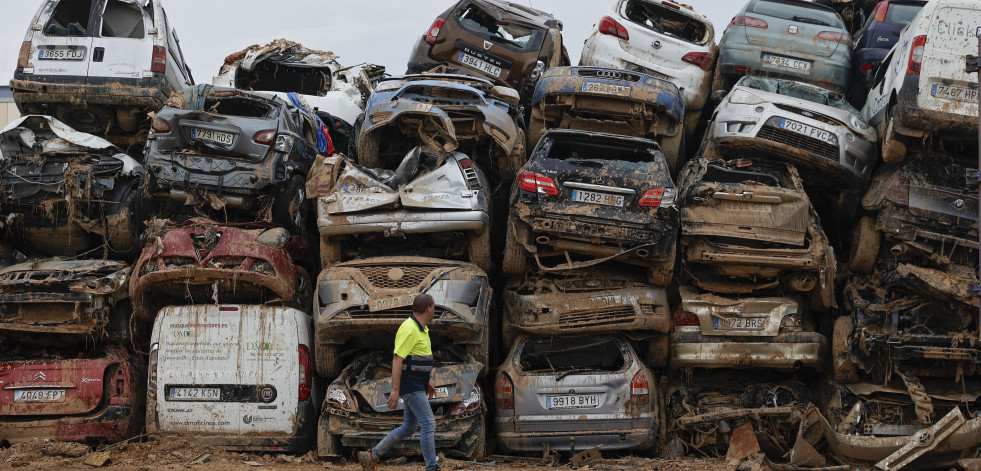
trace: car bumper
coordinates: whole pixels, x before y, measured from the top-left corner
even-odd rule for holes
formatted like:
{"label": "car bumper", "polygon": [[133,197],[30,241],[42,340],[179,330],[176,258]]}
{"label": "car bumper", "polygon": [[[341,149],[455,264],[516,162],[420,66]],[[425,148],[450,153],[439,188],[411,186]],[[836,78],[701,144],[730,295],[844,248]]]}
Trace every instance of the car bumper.
{"label": "car bumper", "polygon": [[[929,85],[920,90],[920,75],[906,75],[903,86],[898,92],[896,105],[892,114],[895,118],[896,131],[903,135],[917,137],[933,133],[938,133],[946,137],[950,137],[966,139],[977,139],[978,125],[978,117],[976,112],[967,114],[954,113],[944,105],[942,100],[933,98],[930,94]],[[940,109],[928,109],[919,104],[920,99],[927,100],[933,100],[939,103]],[[877,119],[881,119],[885,115],[881,112]],[[947,102],[953,104],[958,102]]]}
{"label": "car bumper", "polygon": [[[824,429],[826,439],[833,454],[847,463],[859,463],[878,462],[888,457],[907,444],[917,435],[909,436],[879,437],[875,436],[843,434],[835,431],[825,419],[821,418],[821,424]],[[965,422],[951,434],[937,444],[935,448],[926,452],[917,462],[936,467],[949,467],[942,464],[952,464],[957,459],[962,457],[965,451],[978,448],[981,444],[981,418],[975,418]],[[925,436],[927,440],[933,439],[933,434]]]}
{"label": "car bumper", "polygon": [[649,287],[599,291],[588,293],[572,293],[528,295],[521,295],[509,290],[504,293],[505,312],[511,327],[515,331],[538,335],[604,333],[612,329],[650,335],[669,332],[671,324],[670,313],[666,292],[663,288]]}
{"label": "car bumper", "polygon": [[[842,91],[848,88],[851,75],[851,62],[848,56],[836,52],[832,57],[823,57],[755,46],[743,41],[735,41],[731,39],[740,36],[746,37],[738,30],[726,35],[728,40],[720,45],[717,67],[722,74],[733,77],[748,75],[763,75],[775,78],[785,78],[819,84]],[[763,53],[768,53],[811,61],[812,66],[809,74],[774,65],[766,65],[761,62]]]}
{"label": "car bumper", "polygon": [[276,157],[250,161],[216,156],[181,154],[161,154],[153,151],[152,146],[146,162],[146,169],[154,175],[154,182],[159,189],[192,190],[215,192],[221,195],[228,193],[242,195],[254,194],[264,187],[281,183],[289,176],[284,161],[277,152],[272,154]]}
{"label": "car bumper", "polygon": [[110,405],[97,414],[81,417],[63,417],[55,419],[30,421],[0,421],[0,441],[15,443],[41,438],[59,441],[88,442],[114,442],[131,438],[142,428],[143,407],[135,407],[128,405]]}
{"label": "car bumper", "polygon": [[259,272],[196,267],[189,269],[185,266],[173,269],[164,268],[134,277],[131,283],[131,298],[139,305],[148,288],[152,290],[152,286],[169,285],[212,285],[216,283],[229,283],[239,286],[258,286],[268,289],[287,302],[292,302],[295,288],[285,275],[277,273],[265,274]]}
{"label": "car bumper", "polygon": [[[340,437],[341,446],[362,449],[367,449],[375,446],[393,430],[402,424],[402,417],[367,417],[352,413],[330,409],[323,413],[327,420],[322,417],[319,434],[329,433]],[[434,433],[435,446],[439,450],[445,450],[463,457],[470,457],[477,445],[481,429],[484,425],[484,412],[472,413],[457,419],[436,418],[436,427]],[[418,431],[411,436],[399,442],[391,451],[421,453],[420,435]]]}
{"label": "car bumper", "polygon": [[[375,332],[388,332],[395,333],[406,317],[392,318],[345,319],[329,315],[319,315],[315,327],[316,337],[319,344],[344,344],[350,339]],[[428,324],[443,336],[449,337],[454,343],[473,344],[479,343],[484,327],[479,324],[467,322],[461,319],[446,320],[434,319]]]}
{"label": "car bumper", "polygon": [[763,368],[793,368],[802,366],[821,370],[824,366],[824,359],[828,350],[828,341],[822,334],[811,332],[789,333],[766,338],[746,337],[705,336],[697,332],[673,332],[670,337],[670,348],[672,365],[683,367],[718,368],[746,367]]}
{"label": "car bumper", "polygon": [[19,109],[25,114],[29,112],[21,105],[33,103],[56,104],[64,106],[76,106],[82,96],[87,104],[143,107],[158,110],[163,107],[173,90],[163,74],[156,74],[152,77],[139,79],[90,77],[82,79],[88,83],[76,83],[81,77],[51,77],[39,78],[32,74],[16,73],[14,78],[9,84]]}
{"label": "car bumper", "polygon": [[[571,432],[541,432],[521,433],[503,432],[499,431],[496,435],[498,445],[506,451],[514,453],[524,453],[541,452],[543,445],[548,445],[549,449],[562,452],[569,452],[573,450],[584,450],[599,446],[605,451],[639,449],[649,449],[655,445],[655,433],[653,427],[618,430]],[[497,425],[501,425],[500,418]]]}
{"label": "car bumper", "polygon": [[[535,235],[528,243],[535,243],[539,235],[544,234],[549,236],[545,245],[549,245],[557,250],[599,256],[611,256],[643,246],[648,255],[636,253],[627,256],[631,258],[639,258],[646,262],[666,260],[676,241],[677,233],[673,224],[652,218],[649,224],[630,222],[595,222],[578,220],[560,215],[544,215],[513,220]],[[653,225],[655,229],[649,229]]]}
{"label": "car bumper", "polygon": [[321,236],[338,236],[354,234],[383,232],[387,235],[395,235],[405,233],[421,233],[459,231],[482,231],[489,225],[490,219],[488,213],[481,211],[422,211],[396,210],[372,213],[362,213],[327,215],[320,209],[317,222]]}

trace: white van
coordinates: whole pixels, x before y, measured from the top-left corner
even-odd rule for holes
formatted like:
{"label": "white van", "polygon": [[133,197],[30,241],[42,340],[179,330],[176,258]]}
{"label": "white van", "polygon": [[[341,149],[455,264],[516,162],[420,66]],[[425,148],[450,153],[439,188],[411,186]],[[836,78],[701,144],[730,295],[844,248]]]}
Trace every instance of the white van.
{"label": "white van", "polygon": [[862,113],[882,138],[882,157],[885,162],[900,162],[905,157],[907,144],[931,135],[947,139],[961,139],[976,140],[978,132],[978,75],[965,72],[966,55],[978,55],[978,36],[981,31],[981,5],[975,0],[934,0],[927,3],[901,33],[898,42],[875,71],[867,101]]}
{"label": "white van", "polygon": [[304,452],[315,442],[318,406],[322,399],[319,382],[313,377],[312,320],[310,316],[292,308],[251,305],[195,305],[166,307],[157,314],[153,329],[148,373],[147,433],[161,439],[192,439],[197,443],[239,450]]}
{"label": "white van", "polygon": [[105,134],[108,126],[110,132],[135,133],[147,112],[159,110],[171,94],[193,84],[191,73],[184,60],[176,33],[170,24],[159,0],[44,0],[33,19],[21,47],[14,78],[10,83],[14,99],[22,113],[52,115],[75,129],[92,134]]}

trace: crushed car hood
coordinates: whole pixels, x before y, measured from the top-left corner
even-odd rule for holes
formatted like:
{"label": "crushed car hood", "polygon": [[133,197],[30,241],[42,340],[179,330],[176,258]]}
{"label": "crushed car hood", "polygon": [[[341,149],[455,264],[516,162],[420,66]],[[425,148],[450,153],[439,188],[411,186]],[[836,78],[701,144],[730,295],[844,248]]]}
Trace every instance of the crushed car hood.
{"label": "crushed car hood", "polygon": [[237,67],[247,71],[252,71],[255,64],[267,60],[278,63],[288,64],[295,67],[301,67],[324,68],[332,70],[340,67],[336,60],[337,56],[331,52],[321,51],[308,48],[299,43],[283,39],[277,39],[263,46],[253,45],[244,50],[228,55],[218,75],[222,75]]}
{"label": "crushed car hood", "polygon": [[[375,412],[384,413],[392,412],[387,405],[388,396],[392,389],[391,374],[389,370],[391,363],[391,355],[378,351],[360,370],[351,372],[351,376],[348,380],[351,389],[363,398]],[[462,401],[473,389],[477,384],[478,375],[483,367],[481,363],[474,361],[471,357],[469,362],[451,362],[441,361],[437,358],[431,377],[431,382],[437,389],[446,388],[447,396],[430,399],[430,403],[453,403]],[[367,378],[360,378],[363,372],[370,369],[375,372],[375,377]],[[400,401],[398,410],[403,410],[403,405]]]}
{"label": "crushed car hood", "polygon": [[[93,285],[87,288],[80,284],[78,292],[98,291],[114,286],[113,290],[124,286],[130,268],[124,263],[110,260],[71,260],[47,259],[42,261],[29,261],[0,269],[0,294],[14,290],[20,291],[30,286],[43,286],[51,284],[69,282],[88,282]],[[118,272],[118,286],[101,283],[93,284],[96,279],[108,276]]]}

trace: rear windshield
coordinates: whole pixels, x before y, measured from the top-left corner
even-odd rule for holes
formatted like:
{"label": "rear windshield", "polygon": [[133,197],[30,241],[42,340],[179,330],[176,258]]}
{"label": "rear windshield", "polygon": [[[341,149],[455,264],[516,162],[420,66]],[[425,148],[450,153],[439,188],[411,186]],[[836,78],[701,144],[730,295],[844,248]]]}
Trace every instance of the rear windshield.
{"label": "rear windshield", "polygon": [[884,23],[893,25],[904,26],[910,23],[915,16],[923,6],[922,4],[888,4]]}
{"label": "rear windshield", "polygon": [[718,165],[712,164],[708,164],[701,180],[707,182],[727,184],[752,183],[756,182],[773,187],[780,187],[780,180],[775,176],[762,173],[747,168],[743,169],[738,168],[732,169]]}
{"label": "rear windshield", "polygon": [[50,36],[87,36],[89,29],[89,19],[91,15],[93,0],[64,0],[59,2],[44,29],[44,34]]}
{"label": "rear windshield", "polygon": [[659,33],[689,42],[701,44],[708,40],[708,29],[704,23],[683,14],[673,9],[667,8],[659,4],[652,4],[642,0],[630,0],[625,3],[622,15],[626,18],[637,24]]}
{"label": "rear windshield", "polygon": [[144,13],[139,6],[133,3],[119,0],[108,0],[102,18],[101,37],[107,37],[141,39],[145,37],[144,18]]}
{"label": "rear windshield", "polygon": [[585,166],[601,167],[608,165],[620,168],[645,169],[651,169],[653,163],[658,161],[657,147],[613,141],[602,140],[569,139],[557,138],[551,141],[546,158],[564,161],[574,164],[578,163]]}
{"label": "rear windshield", "polygon": [[799,82],[787,80],[758,77],[747,77],[738,84],[754,89],[774,93],[789,97],[829,106],[846,111],[857,117],[861,118],[860,112],[849,103],[848,103],[843,94],[835,92],[819,87]]}
{"label": "rear windshield", "polygon": [[456,11],[456,19],[466,30],[483,38],[522,52],[537,50],[544,35],[544,30],[528,25],[498,21],[493,15],[473,4],[467,4]]}
{"label": "rear windshield", "polygon": [[332,70],[328,67],[311,67],[292,64],[287,61],[277,61],[274,57],[262,61],[254,65],[252,70],[248,71],[241,67],[236,70],[235,77],[235,88],[251,91],[295,92],[299,94],[323,96],[332,89]]}
{"label": "rear windshield", "polygon": [[226,116],[230,116],[254,118],[270,118],[275,116],[278,109],[264,102],[251,99],[240,95],[238,96],[216,97],[212,96],[207,98],[204,103],[203,110],[212,113]]}
{"label": "rear windshield", "polygon": [[585,338],[548,338],[528,340],[523,346],[520,355],[520,365],[523,371],[530,372],[555,372],[583,370],[602,371],[619,371],[624,367],[626,360],[616,341],[610,338],[589,337]]}
{"label": "rear windshield", "polygon": [[752,13],[788,20],[840,28],[844,26],[838,14],[832,10],[820,6],[792,0],[757,0],[747,7],[747,13]]}

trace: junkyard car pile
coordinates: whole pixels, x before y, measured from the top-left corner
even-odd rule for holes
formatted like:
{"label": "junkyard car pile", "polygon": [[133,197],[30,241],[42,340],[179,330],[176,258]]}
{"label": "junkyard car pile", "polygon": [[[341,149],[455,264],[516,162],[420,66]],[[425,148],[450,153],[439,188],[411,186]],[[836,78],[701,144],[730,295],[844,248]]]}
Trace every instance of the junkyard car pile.
{"label": "junkyard car pile", "polygon": [[[393,337],[420,292],[435,298],[433,396],[437,448],[449,455],[482,461],[490,452],[518,454],[608,452],[678,457],[690,454],[749,459],[774,469],[832,466],[968,467],[981,447],[981,337],[978,295],[978,202],[976,182],[977,79],[962,70],[965,56],[977,50],[975,35],[962,25],[981,23],[981,7],[961,0],[804,1],[750,0],[731,21],[716,46],[713,22],[690,7],[667,0],[618,0],[592,29],[577,66],[570,65],[559,19],[548,13],[500,0],[461,0],[440,14],[412,49],[405,77],[385,77],[383,68],[344,69],[332,54],[282,39],[229,55],[211,85],[194,85],[158,0],[46,1],[31,26],[11,87],[25,116],[0,132],[5,267],[0,274],[0,444],[34,436],[89,442],[122,440],[144,430],[157,440],[192,436],[204,443],[240,450],[315,451],[320,457],[340,457],[370,447],[401,423],[401,410],[388,410]],[[123,51],[118,38],[146,43],[151,61],[127,83],[96,65]],[[107,93],[100,84],[119,79],[128,93]],[[399,447],[419,451],[416,434]]]}

